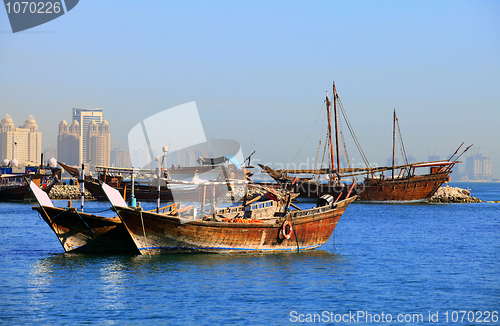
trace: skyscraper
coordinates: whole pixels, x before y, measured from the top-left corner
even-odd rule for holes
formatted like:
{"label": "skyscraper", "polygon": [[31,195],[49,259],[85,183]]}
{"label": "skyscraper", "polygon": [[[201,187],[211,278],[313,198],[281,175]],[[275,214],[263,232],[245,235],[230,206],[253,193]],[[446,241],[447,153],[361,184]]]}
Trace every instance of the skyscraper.
{"label": "skyscraper", "polygon": [[53,147],[47,146],[43,152],[44,154],[44,160],[46,161],[51,158],[56,158],[57,160],[57,147]]}
{"label": "skyscraper", "polygon": [[118,149],[115,149],[111,151],[111,165],[115,167],[127,168],[131,167],[130,162],[130,156],[127,151]]}
{"label": "skyscraper", "polygon": [[98,166],[110,166],[110,140],[109,125],[106,120],[104,120],[98,125],[95,121],[91,121],[88,126],[87,144],[88,162],[93,165]]}
{"label": "skyscraper", "polygon": [[24,125],[17,128],[14,127],[14,124],[10,116],[7,113],[0,122],[0,158],[9,160],[16,159],[21,164],[29,162],[35,164],[39,164],[41,158],[42,136],[40,132],[38,132],[38,127],[33,116],[29,115],[25,121]]}
{"label": "skyscraper", "polygon": [[82,150],[81,152],[82,144],[81,129],[80,125],[75,119],[70,126],[64,119],[59,125],[59,131],[57,145],[57,160],[66,164],[76,166],[80,166],[82,162]]}
{"label": "skyscraper", "polygon": [[59,125],[58,148],[58,160],[67,164],[75,166],[79,166],[83,163],[90,168],[89,165],[106,166],[110,166],[110,140],[109,125],[107,121],[103,119],[103,109],[91,109],[73,108],[73,121],[70,127],[64,120]]}
{"label": "skyscraper", "polygon": [[466,173],[468,180],[492,180],[491,162],[490,158],[486,157],[481,154],[477,154],[473,156],[467,157],[466,162]]}
{"label": "skyscraper", "polygon": [[93,121],[99,125],[100,125],[103,120],[103,109],[93,109],[77,108],[73,108],[73,120],[76,120],[80,125],[80,135],[82,138],[82,157],[83,163],[88,163],[90,159],[88,152],[88,143],[89,145],[88,136],[88,131],[90,123]]}

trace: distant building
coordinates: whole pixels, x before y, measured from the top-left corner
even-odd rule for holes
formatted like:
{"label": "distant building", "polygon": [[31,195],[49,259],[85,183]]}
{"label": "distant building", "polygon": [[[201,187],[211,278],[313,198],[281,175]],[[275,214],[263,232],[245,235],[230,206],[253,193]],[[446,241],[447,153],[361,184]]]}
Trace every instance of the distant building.
{"label": "distant building", "polygon": [[[137,168],[144,168],[146,169],[151,167],[149,166],[150,160],[150,154],[148,150],[141,149],[137,149],[132,151],[131,155],[133,158],[131,165],[132,167]],[[155,168],[156,166],[153,161],[152,166],[151,168]],[[132,164],[136,164],[134,165],[132,166]]]}
{"label": "distant building", "polygon": [[63,163],[74,166],[80,166],[82,163],[82,153],[81,149],[82,145],[81,129],[78,121],[74,120],[72,124],[68,125],[64,119],[59,125],[59,132],[57,144],[57,160]]}
{"label": "distant building", "polygon": [[0,159],[17,160],[19,164],[29,163],[36,164],[40,164],[42,141],[42,134],[38,131],[38,127],[33,116],[29,115],[25,121],[24,125],[17,128],[16,129],[10,116],[7,113],[0,122]]}
{"label": "distant building", "polygon": [[103,109],[93,109],[77,108],[73,108],[73,120],[76,120],[80,125],[80,135],[82,138],[82,157],[83,163],[88,163],[90,158],[88,148],[89,141],[88,138],[88,132],[90,123],[94,122],[99,126],[103,121]]}
{"label": "distant building", "polygon": [[48,146],[44,151],[44,159],[45,163],[48,159],[52,158],[56,158],[57,160],[57,147],[52,147]]}
{"label": "distant building", "polygon": [[467,157],[466,162],[466,175],[469,180],[492,180],[491,161],[488,157],[486,157],[481,154],[477,154],[471,157]]}
{"label": "distant building", "polygon": [[73,121],[70,126],[64,120],[60,123],[59,128],[57,155],[58,161],[75,166],[85,165],[110,166],[110,138],[109,125],[107,121],[103,119],[103,109],[93,109],[73,108]]}
{"label": "distant building", "polygon": [[105,119],[99,125],[95,121],[91,121],[88,126],[87,139],[87,153],[88,161],[91,165],[98,166],[110,166],[110,140],[109,125]]}
{"label": "distant building", "polygon": [[111,151],[111,165],[115,167],[126,168],[130,168],[131,166],[130,160],[130,156],[127,151],[123,150],[115,149]]}

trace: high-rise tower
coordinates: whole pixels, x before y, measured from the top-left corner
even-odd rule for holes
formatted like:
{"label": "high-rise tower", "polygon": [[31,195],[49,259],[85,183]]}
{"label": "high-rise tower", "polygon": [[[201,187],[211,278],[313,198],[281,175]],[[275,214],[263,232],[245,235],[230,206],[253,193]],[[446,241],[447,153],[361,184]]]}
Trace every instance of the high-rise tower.
{"label": "high-rise tower", "polygon": [[16,129],[10,116],[7,113],[0,122],[0,159],[16,159],[21,164],[28,162],[34,164],[40,164],[42,143],[42,134],[38,130],[37,124],[33,116],[29,115],[25,121],[24,125],[17,128]]}
{"label": "high-rise tower", "polygon": [[82,163],[88,163],[91,158],[89,157],[88,148],[89,141],[88,138],[88,131],[90,123],[93,121],[99,126],[103,120],[103,109],[93,109],[77,108],[73,108],[73,120],[76,120],[80,125],[80,135],[82,138]]}

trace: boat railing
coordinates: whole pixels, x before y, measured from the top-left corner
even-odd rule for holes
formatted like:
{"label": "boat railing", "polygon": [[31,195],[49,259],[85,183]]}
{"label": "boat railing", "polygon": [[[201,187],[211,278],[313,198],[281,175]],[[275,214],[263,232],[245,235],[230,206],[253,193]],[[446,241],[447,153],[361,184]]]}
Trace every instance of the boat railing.
{"label": "boat railing", "polygon": [[277,202],[270,200],[269,201],[261,202],[254,204],[250,205],[250,209],[253,210],[270,207],[274,205]]}
{"label": "boat railing", "polygon": [[244,210],[243,209],[242,206],[237,206],[233,207],[227,207],[217,211],[216,213],[219,214],[235,213],[239,212]]}
{"label": "boat railing", "polygon": [[[168,212],[167,209],[172,210],[170,209],[175,209],[177,207],[177,203],[175,203],[162,207],[160,207],[159,210],[160,213],[164,213]],[[156,212],[157,210],[155,207],[154,209],[148,210],[145,212]]]}
{"label": "boat railing", "polygon": [[295,218],[296,217],[306,216],[309,215],[317,213],[321,213],[332,209],[337,205],[329,205],[327,206],[317,207],[305,210],[295,211],[290,212],[291,216]]}
{"label": "boat railing", "polygon": [[0,180],[0,185],[2,188],[6,188],[17,187],[21,186],[25,184],[24,176],[10,176],[6,177],[1,177]]}

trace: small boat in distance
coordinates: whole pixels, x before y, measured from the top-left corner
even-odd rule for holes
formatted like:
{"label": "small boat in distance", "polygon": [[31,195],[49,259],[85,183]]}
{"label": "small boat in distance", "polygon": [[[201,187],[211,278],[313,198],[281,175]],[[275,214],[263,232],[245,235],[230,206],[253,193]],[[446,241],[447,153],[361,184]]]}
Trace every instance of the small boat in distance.
{"label": "small boat in distance", "polygon": [[[294,174],[306,174],[313,175],[313,178],[299,178],[291,190],[299,193],[299,197],[306,198],[319,198],[327,193],[337,198],[346,198],[351,184],[342,183],[342,179],[352,178],[353,180],[358,176],[364,176],[364,180],[356,185],[354,192],[362,202],[420,202],[429,200],[441,185],[449,180],[449,176],[455,164],[460,163],[457,159],[471,147],[469,146],[456,158],[452,161],[453,157],[457,154],[463,144],[458,149],[447,161],[440,161],[412,163],[407,162],[403,146],[402,150],[406,164],[397,166],[394,165],[396,134],[396,124],[399,132],[398,120],[394,109],[393,151],[393,166],[372,168],[366,158],[347,118],[345,120],[367,168],[347,168],[339,169],[340,163],[340,155],[338,119],[338,103],[339,99],[334,82],[333,87],[333,99],[336,151],[334,151],[331,112],[331,103],[327,95],[325,99],[328,122],[328,132],[324,152],[328,154],[328,168],[318,169],[305,169],[299,170],[285,169],[275,170],[267,166],[259,165],[263,171],[267,173],[282,186],[289,187],[294,179]],[[416,174],[416,169],[429,168],[431,172],[422,174]],[[320,181],[319,178],[322,174],[328,176],[327,181]],[[384,176],[383,171],[392,171],[392,175],[388,177]],[[344,118],[346,116],[342,106],[340,105]],[[346,152],[345,156],[347,160],[349,156]],[[379,176],[374,175],[381,172]]]}
{"label": "small boat in distance", "polygon": [[285,203],[272,200],[225,208],[210,212],[198,214],[195,209],[182,212],[175,210],[163,213],[144,211],[140,208],[128,207],[118,191],[103,183],[103,188],[115,210],[127,229],[141,254],[146,255],[168,253],[202,252],[207,253],[254,253],[291,252],[314,249],[324,244],[329,239],[342,215],[349,204],[355,200],[356,195],[337,202],[330,196],[323,197],[319,202],[318,207],[305,210],[298,209],[294,211],[289,210],[291,198],[289,195]]}
{"label": "small boat in distance", "polygon": [[[0,201],[28,201],[33,199],[30,192],[29,181],[33,181],[38,186],[46,193],[48,194],[52,188],[61,178],[61,169],[41,166],[27,166],[22,169],[26,171],[23,173],[2,173],[0,176]],[[1,170],[5,170],[5,168],[1,168]]]}

